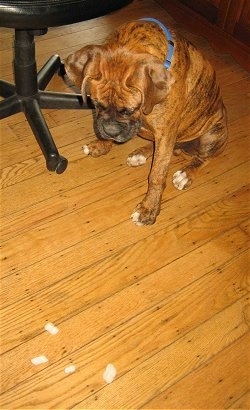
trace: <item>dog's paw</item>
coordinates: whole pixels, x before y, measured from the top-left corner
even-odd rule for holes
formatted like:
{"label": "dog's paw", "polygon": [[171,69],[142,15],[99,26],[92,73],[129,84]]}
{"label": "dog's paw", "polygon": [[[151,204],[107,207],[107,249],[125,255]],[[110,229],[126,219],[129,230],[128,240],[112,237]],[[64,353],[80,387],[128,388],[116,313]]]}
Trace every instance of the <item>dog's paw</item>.
{"label": "dog's paw", "polygon": [[99,148],[98,144],[90,143],[89,145],[85,145],[82,147],[83,151],[86,156],[98,157],[103,154],[102,153]]}
{"label": "dog's paw", "polygon": [[84,145],[82,148],[85,155],[89,155],[90,154],[90,150],[88,146],[89,145]]}
{"label": "dog's paw", "polygon": [[150,225],[154,224],[157,214],[154,210],[145,208],[143,205],[144,204],[139,204],[132,214],[131,217],[132,220],[137,226]]}
{"label": "dog's paw", "polygon": [[173,183],[174,187],[178,189],[178,190],[182,190],[187,188],[191,183],[191,181],[188,177],[186,172],[181,170],[179,170],[173,174]]}
{"label": "dog's paw", "polygon": [[146,163],[147,158],[142,154],[136,154],[129,156],[127,159],[127,165],[130,166],[137,167],[135,166],[140,166]]}
{"label": "dog's paw", "polygon": [[132,221],[138,226],[142,226],[143,224],[144,223],[140,222],[140,215],[139,211],[134,211],[131,216]]}
{"label": "dog's paw", "polygon": [[107,154],[110,150],[112,146],[112,141],[102,141],[99,140],[95,141],[83,146],[83,151],[85,155],[89,155],[93,157],[99,157],[99,156]]}

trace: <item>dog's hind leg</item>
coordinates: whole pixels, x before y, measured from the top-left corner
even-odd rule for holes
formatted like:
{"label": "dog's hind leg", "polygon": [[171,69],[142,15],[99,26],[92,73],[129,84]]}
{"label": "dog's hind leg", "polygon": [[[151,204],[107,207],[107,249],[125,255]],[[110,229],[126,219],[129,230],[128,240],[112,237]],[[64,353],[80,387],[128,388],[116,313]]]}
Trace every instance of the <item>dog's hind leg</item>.
{"label": "dog's hind leg", "polygon": [[193,157],[190,163],[182,169],[174,173],[173,178],[173,184],[177,189],[181,190],[185,189],[189,187],[193,181],[199,169],[200,169],[209,163],[210,159],[220,154],[224,149],[227,143],[227,133],[226,120],[224,116],[223,119],[212,126],[210,130],[199,138],[193,141],[183,143],[183,152]]}

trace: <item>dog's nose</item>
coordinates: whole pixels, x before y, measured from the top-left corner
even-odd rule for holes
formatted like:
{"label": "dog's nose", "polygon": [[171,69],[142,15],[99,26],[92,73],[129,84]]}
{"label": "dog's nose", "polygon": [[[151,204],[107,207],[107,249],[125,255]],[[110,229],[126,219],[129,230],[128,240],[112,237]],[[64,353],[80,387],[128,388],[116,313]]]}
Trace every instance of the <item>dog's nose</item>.
{"label": "dog's nose", "polygon": [[115,138],[116,137],[120,134],[121,130],[119,126],[116,124],[105,124],[104,122],[103,126],[104,132],[111,137]]}

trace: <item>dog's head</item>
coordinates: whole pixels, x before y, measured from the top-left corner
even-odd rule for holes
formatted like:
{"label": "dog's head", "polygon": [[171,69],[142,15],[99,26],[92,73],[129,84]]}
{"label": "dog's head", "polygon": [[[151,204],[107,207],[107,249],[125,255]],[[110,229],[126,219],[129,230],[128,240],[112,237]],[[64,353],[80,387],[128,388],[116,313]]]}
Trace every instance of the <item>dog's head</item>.
{"label": "dog's head", "polygon": [[102,139],[111,139],[117,142],[125,142],[135,135],[141,127],[143,115],[147,115],[151,113],[155,105],[160,103],[165,99],[171,84],[170,75],[168,71],[164,67],[162,62],[155,57],[149,54],[129,52],[121,48],[117,47],[109,48],[105,46],[87,46],[76,52],[68,56],[65,62],[65,69],[70,79],[81,89],[82,95],[84,100],[89,96],[96,109],[96,125]]}

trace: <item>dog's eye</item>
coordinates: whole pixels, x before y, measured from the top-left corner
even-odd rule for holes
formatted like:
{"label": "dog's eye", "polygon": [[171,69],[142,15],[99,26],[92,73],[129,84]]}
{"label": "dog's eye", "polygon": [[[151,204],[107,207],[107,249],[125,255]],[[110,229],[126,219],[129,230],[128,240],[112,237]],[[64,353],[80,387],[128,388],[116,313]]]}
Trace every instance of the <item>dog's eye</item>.
{"label": "dog's eye", "polygon": [[130,109],[124,108],[118,111],[120,115],[124,116],[128,116],[133,114],[134,110],[135,109]]}

